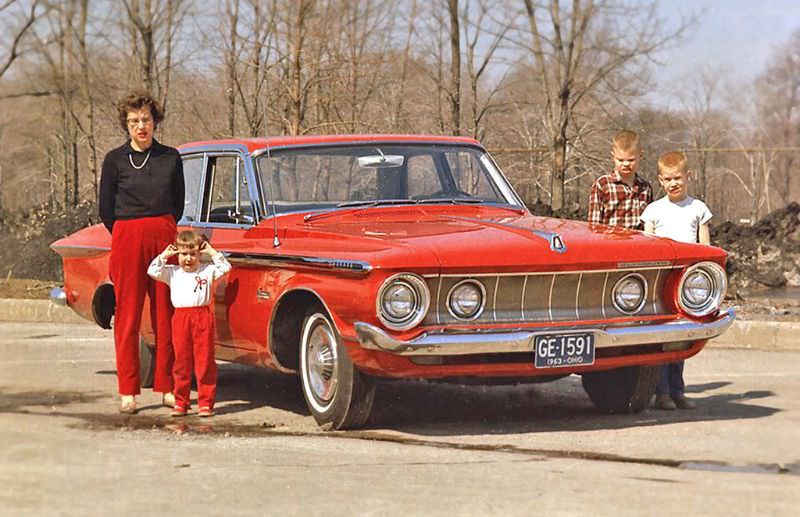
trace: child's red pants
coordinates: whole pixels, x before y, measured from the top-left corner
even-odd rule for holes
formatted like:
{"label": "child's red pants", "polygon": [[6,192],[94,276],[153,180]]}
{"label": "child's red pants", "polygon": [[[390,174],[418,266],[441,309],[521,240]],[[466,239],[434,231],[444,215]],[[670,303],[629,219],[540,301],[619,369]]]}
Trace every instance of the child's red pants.
{"label": "child's red pants", "polygon": [[212,306],[201,307],[176,308],[172,320],[172,339],[175,352],[175,360],[173,372],[176,406],[187,410],[190,405],[191,378],[193,370],[197,380],[198,396],[198,407],[213,409],[216,394],[217,368],[215,361],[214,347],[215,327]]}
{"label": "child's red pants", "polygon": [[152,259],[163,251],[166,246],[174,241],[176,234],[176,223],[171,215],[115,221],[113,228],[109,273],[113,283],[116,304],[114,322],[117,373],[119,393],[123,395],[135,395],[140,393],[139,339],[143,305],[146,292],[150,301],[150,318],[155,337],[155,370],[153,390],[164,393],[172,391],[172,371],[173,353],[171,341],[170,320],[172,315],[169,288],[166,284],[154,280],[147,275],[147,269]]}

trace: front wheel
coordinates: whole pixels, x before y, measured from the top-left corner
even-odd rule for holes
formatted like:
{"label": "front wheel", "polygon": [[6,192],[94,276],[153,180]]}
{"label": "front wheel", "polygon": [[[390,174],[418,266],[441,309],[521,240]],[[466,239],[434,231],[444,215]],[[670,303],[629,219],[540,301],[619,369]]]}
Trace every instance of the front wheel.
{"label": "front wheel", "polygon": [[638,413],[646,408],[656,388],[659,372],[659,366],[632,366],[605,371],[586,373],[582,376],[583,387],[596,407],[601,410],[613,413]]}
{"label": "front wheel", "polygon": [[320,307],[314,307],[306,313],[301,330],[300,353],[300,369],[303,394],[309,409],[318,424],[325,429],[335,430],[357,428],[365,424],[369,416],[374,398],[374,385],[371,379],[357,370],[350,359],[330,318]]}

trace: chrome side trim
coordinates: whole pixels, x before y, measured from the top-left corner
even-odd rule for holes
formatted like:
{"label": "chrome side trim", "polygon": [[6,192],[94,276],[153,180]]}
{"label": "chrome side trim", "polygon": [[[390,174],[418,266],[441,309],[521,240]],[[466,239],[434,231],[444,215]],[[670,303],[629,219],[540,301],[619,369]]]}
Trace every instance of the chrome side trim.
{"label": "chrome side trim", "polygon": [[313,267],[313,268],[344,271],[362,274],[367,274],[374,268],[368,263],[364,261],[302,256],[271,254],[261,254],[237,252],[226,253],[230,263],[263,266],[282,266],[287,265]]}
{"label": "chrome side trim", "polygon": [[[431,274],[422,275],[427,278],[439,276],[444,277],[495,277],[518,276],[531,275],[529,276],[542,275],[571,275],[581,273],[621,273],[621,269],[583,269],[579,270],[574,270],[557,271],[523,272],[493,273],[475,273],[469,272],[461,273]],[[683,269],[687,266],[675,265],[662,267],[648,267],[636,268],[639,270]]]}
{"label": "chrome side trim", "polygon": [[711,339],[720,335],[728,329],[735,319],[735,310],[729,309],[719,312],[714,320],[707,322],[698,322],[683,318],[666,323],[588,326],[577,326],[566,328],[544,328],[533,330],[518,330],[462,333],[446,332],[426,333],[410,341],[397,340],[378,327],[365,322],[355,322],[355,328],[357,339],[363,348],[393,353],[404,356],[433,356],[528,352],[533,353],[534,336],[558,333],[594,332],[596,348],[633,346],[649,344],[694,341]]}
{"label": "chrome side trim", "polygon": [[666,260],[664,261],[652,261],[630,262],[619,262],[617,265],[619,269],[640,269],[661,268],[668,267],[672,265],[671,261]]}

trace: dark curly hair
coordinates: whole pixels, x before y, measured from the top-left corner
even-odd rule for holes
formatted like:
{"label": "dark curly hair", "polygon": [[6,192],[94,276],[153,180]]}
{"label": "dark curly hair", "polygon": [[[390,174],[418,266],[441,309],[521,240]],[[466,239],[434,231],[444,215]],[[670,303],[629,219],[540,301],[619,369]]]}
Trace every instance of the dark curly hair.
{"label": "dark curly hair", "polygon": [[154,123],[155,128],[164,118],[164,113],[159,103],[148,94],[139,92],[134,92],[127,96],[118,103],[118,110],[119,122],[123,131],[127,131],[127,118],[128,112],[140,110],[146,107],[150,110]]}

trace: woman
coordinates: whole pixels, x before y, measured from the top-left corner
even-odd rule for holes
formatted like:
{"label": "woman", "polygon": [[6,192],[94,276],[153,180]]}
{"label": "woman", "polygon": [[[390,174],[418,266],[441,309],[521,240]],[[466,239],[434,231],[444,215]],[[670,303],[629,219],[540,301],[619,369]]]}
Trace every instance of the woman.
{"label": "woman", "polygon": [[161,393],[164,405],[174,405],[172,373],[173,355],[170,324],[172,312],[168,287],[149,278],[146,272],[150,261],[176,238],[176,222],[182,217],[184,202],[184,184],[182,163],[178,150],[163,145],[154,139],[154,133],[164,114],[157,102],[148,95],[132,93],[118,104],[119,124],[129,135],[129,141],[106,155],[103,163],[99,199],[99,216],[112,236],[109,272],[113,283],[116,302],[114,328],[118,385],[120,396],[120,412],[132,414],[137,411],[135,396],[140,393],[139,364],[139,333],[145,292],[150,300],[151,320],[155,337],[155,372],[153,390]]}

